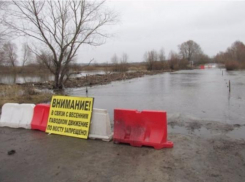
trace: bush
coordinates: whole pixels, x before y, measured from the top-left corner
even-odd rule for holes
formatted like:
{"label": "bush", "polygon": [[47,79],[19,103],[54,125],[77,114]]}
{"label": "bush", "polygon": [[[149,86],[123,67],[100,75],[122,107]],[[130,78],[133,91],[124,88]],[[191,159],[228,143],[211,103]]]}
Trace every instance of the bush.
{"label": "bush", "polygon": [[241,69],[245,69],[245,62],[241,62],[243,63],[240,63],[240,67]]}
{"label": "bush", "polygon": [[239,63],[238,62],[233,60],[234,61],[227,61],[225,64],[226,70],[230,71],[233,70],[239,69]]}
{"label": "bush", "polygon": [[170,60],[169,61],[169,66],[171,70],[177,70],[184,69],[188,69],[188,64],[189,64],[188,60],[176,59],[172,59]]}
{"label": "bush", "polygon": [[146,66],[147,70],[168,70],[169,68],[169,63],[166,61],[155,61],[151,62],[147,62]]}
{"label": "bush", "polygon": [[127,72],[129,68],[129,66],[127,62],[119,62],[121,63],[117,63],[113,64],[112,71],[117,72]]}

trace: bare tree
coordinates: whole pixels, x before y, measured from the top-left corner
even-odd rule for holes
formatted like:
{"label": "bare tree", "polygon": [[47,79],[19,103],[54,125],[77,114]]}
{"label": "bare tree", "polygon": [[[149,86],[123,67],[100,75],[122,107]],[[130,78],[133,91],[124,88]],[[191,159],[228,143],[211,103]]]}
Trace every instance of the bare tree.
{"label": "bare tree", "polygon": [[112,70],[113,68],[113,71],[118,71],[119,67],[119,59],[117,55],[115,53],[114,56],[111,58],[111,62],[113,66]]}
{"label": "bare tree", "polygon": [[[69,70],[69,65],[75,57],[79,48],[84,44],[88,45],[97,46],[103,44],[108,36],[103,29],[104,25],[109,25],[115,22],[116,17],[112,12],[107,9],[103,8],[105,1],[100,2],[96,1],[78,0],[56,0],[58,1],[46,0],[41,1],[33,0],[28,1],[13,1],[14,8],[8,10],[9,16],[6,17],[5,24],[11,29],[20,33],[20,35],[28,36],[39,42],[38,43],[38,49],[32,48],[33,52],[36,54],[40,61],[44,61],[44,63],[51,73],[54,74],[55,80],[54,88],[62,89],[65,76]],[[43,56],[44,50],[48,57]],[[40,49],[40,45],[44,47],[44,49]]]}
{"label": "bare tree", "polygon": [[159,61],[165,61],[166,60],[165,56],[165,52],[163,48],[160,50],[158,57],[159,55]]}
{"label": "bare tree", "polygon": [[235,60],[239,62],[245,62],[245,46],[241,41],[237,41],[233,43],[227,50],[227,55],[231,60]]}
{"label": "bare tree", "polygon": [[53,62],[53,58],[52,54],[49,54],[44,51],[41,52],[43,53],[36,55],[36,60],[38,64],[40,67],[40,68],[45,67],[49,69],[53,69],[51,68],[54,67]]}
{"label": "bare tree", "polygon": [[145,61],[147,64],[147,69],[149,70],[153,70],[154,63],[157,61],[158,61],[158,55],[156,51],[155,50],[151,50],[153,51],[146,52],[144,56]]}
{"label": "bare tree", "polygon": [[24,43],[22,47],[22,53],[23,51],[22,60],[22,67],[23,67],[27,64],[32,62],[33,58],[33,55],[30,48],[27,43]]}
{"label": "bare tree", "polygon": [[116,54],[114,54],[114,55],[111,59],[112,64],[118,64],[119,60]]}
{"label": "bare tree", "polygon": [[125,72],[128,71],[128,66],[129,68],[128,63],[128,55],[125,53],[124,52],[120,61],[120,70],[121,72]]}
{"label": "bare tree", "polygon": [[103,63],[104,67],[104,71],[106,75],[110,74],[111,69],[110,71],[109,67],[109,63],[108,62],[104,62],[106,63]]}
{"label": "bare tree", "polygon": [[212,60],[208,55],[204,54],[201,54],[197,55],[195,59],[197,64],[203,64],[207,63],[212,62]]}
{"label": "bare tree", "polygon": [[182,59],[185,59],[189,61],[189,62],[193,62],[196,60],[194,60],[197,55],[203,54],[200,46],[195,42],[191,40],[190,40],[186,42],[185,42],[180,45],[179,46],[179,50],[180,54],[182,57]]}
{"label": "bare tree", "polygon": [[122,63],[127,63],[128,61],[128,55],[125,53],[123,53],[121,60]]}
{"label": "bare tree", "polygon": [[112,70],[116,72],[124,72],[128,71],[128,55],[125,53],[123,53],[121,58],[119,59],[117,55],[115,54],[111,59],[111,61],[113,65]]}
{"label": "bare tree", "polygon": [[16,67],[18,62],[17,60],[17,56],[16,51],[17,53],[17,47],[14,43],[8,42],[4,44],[3,47],[3,57],[5,65],[8,65],[13,67],[15,74],[16,72]]}
{"label": "bare tree", "polygon": [[0,65],[1,67],[4,63],[4,54],[3,50],[0,49]]}
{"label": "bare tree", "polygon": [[5,57],[4,52],[2,48],[3,43],[6,37],[6,28],[4,26],[2,16],[3,18],[4,11],[3,11],[6,4],[6,2],[4,1],[0,1],[0,66],[4,65],[5,62],[4,58],[5,60],[4,55]]}
{"label": "bare tree", "polygon": [[171,70],[175,70],[179,69],[179,64],[180,58],[179,54],[175,53],[177,52],[171,51],[170,50],[169,57],[169,66]]}
{"label": "bare tree", "polygon": [[240,41],[236,41],[224,52],[219,52],[214,58],[215,61],[219,63],[225,64],[226,69],[229,70],[241,69],[245,69],[245,47],[244,43]]}
{"label": "bare tree", "polygon": [[[3,39],[4,33],[2,21],[2,18],[0,18],[0,46],[1,44]],[[0,1],[0,11],[2,12],[4,4],[4,2],[2,1]],[[1,14],[2,14],[2,13],[1,12]]]}
{"label": "bare tree", "polygon": [[7,38],[7,35],[11,33],[12,32],[9,32],[7,27],[4,24],[3,18],[4,16],[4,11],[7,7],[9,3],[10,2],[4,1],[0,1],[0,47]]}

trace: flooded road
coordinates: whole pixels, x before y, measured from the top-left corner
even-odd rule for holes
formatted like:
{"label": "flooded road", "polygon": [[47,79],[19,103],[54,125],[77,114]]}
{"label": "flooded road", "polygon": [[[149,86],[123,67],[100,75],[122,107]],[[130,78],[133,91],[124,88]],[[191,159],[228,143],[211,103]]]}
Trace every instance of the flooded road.
{"label": "flooded road", "polygon": [[[170,73],[166,73],[152,76],[147,76],[130,80],[118,82],[114,82],[108,85],[92,87],[88,88],[88,96],[96,98],[95,99],[94,107],[107,109],[110,114],[111,120],[113,122],[113,108],[119,108],[145,110],[163,110],[167,111],[168,117],[168,121],[176,120],[187,121],[205,121],[220,122],[233,125],[238,124],[238,126],[245,124],[245,71],[238,71],[226,72],[224,69],[222,74],[222,70],[218,69],[208,69],[206,70],[187,70]],[[78,89],[68,89],[67,91],[69,95],[78,96],[86,96],[85,88],[80,88]],[[178,131],[178,133],[183,133],[187,132],[175,127],[174,131]],[[231,92],[229,93],[228,85],[229,79],[231,82]],[[205,128],[200,128],[200,132],[207,133]],[[243,134],[241,138],[245,138],[245,134]],[[244,133],[240,131],[239,127],[237,132]]]}
{"label": "flooded road", "polygon": [[[185,182],[201,182],[205,181],[220,182],[232,181],[243,182],[245,178],[245,160],[244,91],[244,72],[225,72],[222,77],[222,70],[195,70],[191,71],[181,71],[173,73],[168,73],[117,82],[102,86],[89,87],[88,96],[95,97],[95,107],[108,109],[112,121],[114,108],[123,108],[145,110],[166,110],[168,114],[168,139],[174,142],[174,148],[170,149],[156,150],[150,147],[135,147],[96,140],[82,140],[77,138],[48,134],[33,130],[17,129],[4,127],[0,128],[0,163],[5,165],[0,166],[0,181],[41,181],[59,181],[63,182],[72,181],[85,181],[102,182],[155,181],[159,182],[166,181],[174,182],[178,181]],[[86,96],[85,88],[67,90],[71,96]],[[232,87],[230,95],[227,86],[227,80],[231,80]],[[10,150],[17,151],[12,155],[7,155]]]}
{"label": "flooded road", "polygon": [[[97,86],[88,88],[88,96],[95,98],[94,106],[97,108],[106,108],[112,114],[114,108],[120,108],[144,110],[166,110],[170,116],[178,114],[186,115],[200,119],[218,121],[233,124],[245,124],[245,72],[224,72],[222,77],[222,71],[218,69],[214,69],[212,70],[200,70],[180,71],[172,73],[168,73],[140,78],[121,82],[116,82],[103,86]],[[81,89],[68,90],[69,95],[78,96],[86,96],[85,88],[79,88]],[[229,93],[228,84],[229,80],[231,80],[231,93]]]}

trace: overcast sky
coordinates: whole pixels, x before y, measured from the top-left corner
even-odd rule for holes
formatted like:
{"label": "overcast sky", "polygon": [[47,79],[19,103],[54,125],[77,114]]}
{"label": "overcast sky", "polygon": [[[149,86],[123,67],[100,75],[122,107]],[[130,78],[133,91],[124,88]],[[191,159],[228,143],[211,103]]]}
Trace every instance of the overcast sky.
{"label": "overcast sky", "polygon": [[84,63],[88,62],[93,58],[99,63],[110,62],[113,55],[116,54],[120,57],[123,53],[127,53],[129,57],[129,62],[138,62],[143,61],[143,56],[146,51],[155,50],[159,51],[163,47],[167,57],[170,50],[178,51],[178,45],[188,40],[193,40],[200,45],[204,53],[213,56],[220,51],[225,51],[234,41],[239,40],[245,43],[245,1],[188,1],[184,0],[180,1],[165,1],[161,0],[155,1],[151,0],[111,0],[106,2],[107,6],[119,14],[120,21],[115,25],[108,27],[108,33],[113,34],[113,37],[109,38],[104,45],[97,47],[81,47],[77,58],[77,62]]}

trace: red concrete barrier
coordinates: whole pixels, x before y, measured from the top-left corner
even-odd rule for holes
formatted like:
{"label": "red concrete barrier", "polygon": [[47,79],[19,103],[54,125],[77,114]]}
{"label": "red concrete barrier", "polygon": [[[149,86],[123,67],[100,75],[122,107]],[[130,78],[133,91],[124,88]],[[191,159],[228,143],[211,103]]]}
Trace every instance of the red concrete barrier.
{"label": "red concrete barrier", "polygon": [[138,146],[136,147],[147,146],[151,146],[156,149],[169,148],[173,148],[173,142],[167,140],[167,117],[166,112],[162,111],[145,111],[139,112],[136,110],[132,110],[114,109],[114,135],[113,139],[115,143],[128,143],[132,146]]}
{"label": "red concrete barrier", "polygon": [[206,66],[202,65],[201,64],[200,69],[205,69],[205,67]]}
{"label": "red concrete barrier", "polygon": [[47,126],[48,118],[49,114],[50,106],[49,104],[38,104],[34,107],[34,111],[32,120],[31,125],[31,129],[37,129],[35,130],[45,131]]}

